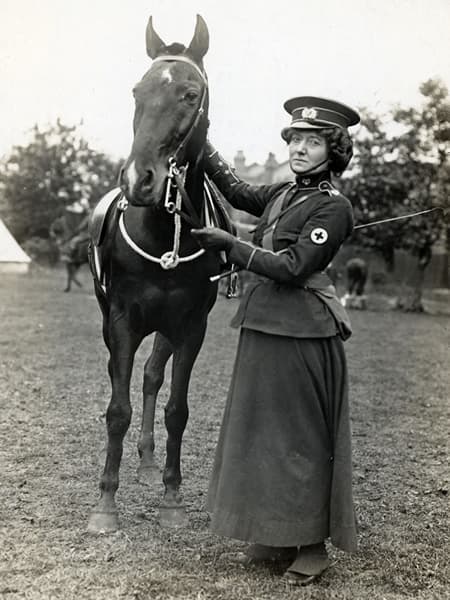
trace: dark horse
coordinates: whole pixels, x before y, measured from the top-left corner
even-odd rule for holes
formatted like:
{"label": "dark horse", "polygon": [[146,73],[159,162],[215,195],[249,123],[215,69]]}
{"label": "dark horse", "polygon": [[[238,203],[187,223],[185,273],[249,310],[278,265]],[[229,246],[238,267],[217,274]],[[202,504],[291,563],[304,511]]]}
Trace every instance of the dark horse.
{"label": "dark horse", "polygon": [[368,276],[368,266],[366,262],[363,258],[355,257],[348,260],[345,265],[346,279],[346,287],[347,291],[341,300],[342,304],[348,308],[363,309],[367,309],[367,298],[364,294],[364,291]]}
{"label": "dark horse", "polygon": [[368,267],[365,260],[361,258],[355,257],[347,261],[345,266],[347,278],[347,291],[350,296],[361,296],[364,294],[364,290],[368,275]]}
{"label": "dark horse", "polygon": [[108,368],[112,386],[112,396],[106,413],[107,435],[106,463],[100,482],[101,498],[91,514],[88,529],[93,532],[115,531],[119,526],[115,497],[119,484],[119,470],[123,448],[123,440],[130,424],[132,413],[129,390],[134,357],[142,339],[156,331],[152,351],[144,367],[142,423],[138,443],[139,461],[138,478],[145,483],[153,483],[155,474],[160,476],[154,460],[154,420],[156,396],[163,382],[166,362],[173,356],[170,394],[165,410],[165,423],[167,431],[166,460],[163,473],[164,495],[160,508],[161,523],[170,526],[186,525],[187,517],[179,491],[181,482],[180,459],[182,439],[188,417],[187,393],[192,368],[204,339],[208,313],[216,301],[217,287],[208,278],[219,271],[219,258],[215,253],[203,251],[191,235],[190,228],[199,224],[204,194],[203,155],[208,126],[208,88],[202,62],[209,45],[208,29],[198,15],[195,32],[188,48],[176,43],[166,46],[154,31],[150,17],[146,32],[147,53],[153,60],[153,64],[133,90],[136,104],[133,124],[134,136],[131,152],[121,171],[122,209],[128,204],[115,227],[110,224],[101,251],[105,284],[95,283],[96,293],[103,315],[103,337],[110,354]]}

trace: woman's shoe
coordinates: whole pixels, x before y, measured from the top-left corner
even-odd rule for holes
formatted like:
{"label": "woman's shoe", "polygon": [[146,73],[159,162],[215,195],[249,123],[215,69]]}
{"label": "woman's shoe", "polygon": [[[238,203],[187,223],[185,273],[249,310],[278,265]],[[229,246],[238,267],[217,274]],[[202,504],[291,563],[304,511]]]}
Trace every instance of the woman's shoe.
{"label": "woman's shoe", "polygon": [[308,585],[319,578],[322,573],[328,568],[330,561],[324,543],[322,543],[306,546],[300,548],[294,561],[289,567],[283,576],[284,580],[291,585],[300,586]]}
{"label": "woman's shoe", "polygon": [[308,585],[312,583],[318,579],[319,575],[310,575],[310,576],[295,572],[286,571],[283,576],[283,580],[287,583],[292,586],[304,586]]}

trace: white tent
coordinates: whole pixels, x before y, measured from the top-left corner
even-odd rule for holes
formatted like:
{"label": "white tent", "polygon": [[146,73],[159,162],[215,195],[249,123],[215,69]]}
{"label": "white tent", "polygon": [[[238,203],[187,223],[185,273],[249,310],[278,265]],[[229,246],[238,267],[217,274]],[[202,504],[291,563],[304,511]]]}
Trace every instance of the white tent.
{"label": "white tent", "polygon": [[18,244],[1,219],[0,220],[0,272],[23,273],[28,272],[31,259]]}

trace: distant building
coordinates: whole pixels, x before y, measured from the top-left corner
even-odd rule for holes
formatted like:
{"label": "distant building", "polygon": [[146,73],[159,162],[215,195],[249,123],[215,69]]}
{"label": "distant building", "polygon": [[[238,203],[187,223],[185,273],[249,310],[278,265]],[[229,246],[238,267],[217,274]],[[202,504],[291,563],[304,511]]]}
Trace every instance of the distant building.
{"label": "distant building", "polygon": [[281,181],[287,181],[292,180],[292,174],[290,170],[288,161],[279,164],[276,159],[274,153],[270,152],[264,164],[253,163],[249,165],[246,164],[246,159],[243,151],[239,150],[234,158],[234,165],[237,175],[246,182],[253,184],[268,184]]}
{"label": "distant building", "polygon": [[[282,181],[289,181],[293,179],[292,173],[289,167],[288,161],[279,164],[276,159],[274,153],[270,152],[264,164],[254,163],[247,165],[245,156],[243,150],[238,150],[234,158],[234,167],[237,175],[244,181],[253,185],[258,185],[269,184]],[[255,218],[244,212],[231,208],[230,211],[233,219],[242,223],[251,223],[255,222]]]}

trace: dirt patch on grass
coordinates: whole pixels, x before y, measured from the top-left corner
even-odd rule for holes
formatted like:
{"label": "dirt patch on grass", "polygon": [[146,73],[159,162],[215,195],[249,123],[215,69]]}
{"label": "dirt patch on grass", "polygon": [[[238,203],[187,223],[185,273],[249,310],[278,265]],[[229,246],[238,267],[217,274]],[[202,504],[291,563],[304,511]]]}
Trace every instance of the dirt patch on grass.
{"label": "dirt patch on grass", "polygon": [[[183,448],[183,491],[190,518],[190,527],[176,532],[160,529],[156,516],[163,486],[152,489],[137,484],[135,475],[143,361],[151,345],[148,339],[138,353],[132,383],[134,417],[125,444],[118,501],[122,530],[113,536],[90,537],[85,530],[89,512],[97,498],[105,431],[103,415],[110,393],[106,369],[107,356],[101,338],[100,315],[90,289],[89,275],[84,274],[85,288],[70,294],[61,294],[62,274],[44,272],[31,277],[4,277],[0,291],[0,399],[2,414],[0,429],[0,465],[2,477],[2,501],[0,507],[0,597],[8,599],[165,599],[239,599],[390,600],[406,598],[425,600],[450,598],[449,541],[449,420],[448,317],[420,316],[388,312],[352,312],[355,334],[346,345],[349,361],[354,442],[354,490],[360,529],[360,550],[351,556],[331,549],[333,565],[318,583],[304,590],[289,590],[277,571],[238,566],[229,559],[243,544],[210,535],[204,501],[238,334],[227,326],[237,303],[220,298],[213,311],[205,343],[194,370],[190,396],[190,416]],[[162,419],[168,384],[164,384],[157,413],[158,451],[162,465],[165,434]]]}

